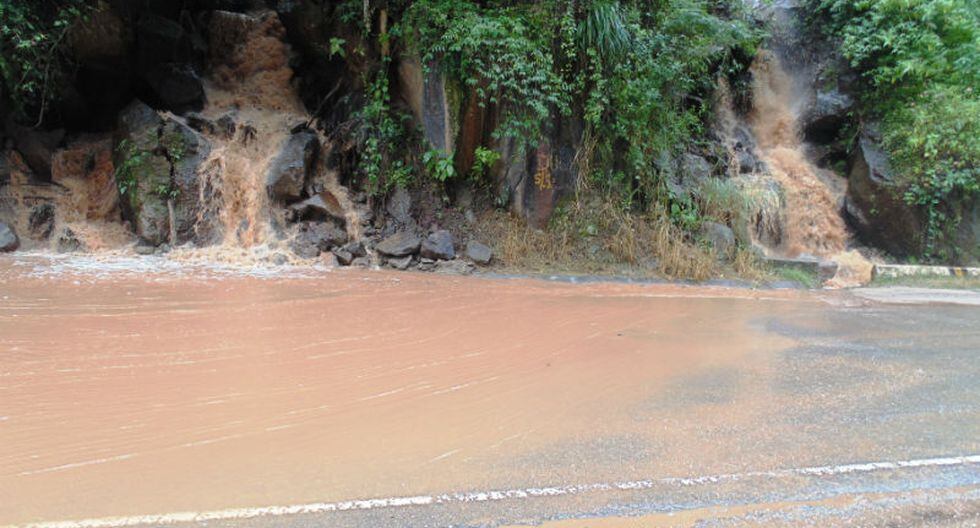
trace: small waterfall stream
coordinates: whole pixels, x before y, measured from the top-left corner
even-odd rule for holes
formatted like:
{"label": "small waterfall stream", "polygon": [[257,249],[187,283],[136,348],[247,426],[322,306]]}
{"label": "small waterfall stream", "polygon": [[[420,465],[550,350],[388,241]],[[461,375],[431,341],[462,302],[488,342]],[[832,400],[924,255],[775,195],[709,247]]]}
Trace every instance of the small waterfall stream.
{"label": "small waterfall stream", "polygon": [[[718,127],[731,159],[729,173],[744,182],[746,187],[768,190],[779,198],[758,205],[750,235],[768,256],[783,258],[813,257],[837,261],[838,274],[827,284],[840,287],[856,285],[870,281],[871,265],[857,250],[849,249],[850,236],[841,214],[843,196],[846,190],[846,179],[832,171],[818,166],[807,154],[807,146],[802,138],[800,118],[804,108],[804,94],[809,88],[800,68],[791,68],[784,58],[798,55],[799,42],[794,21],[785,5],[773,10],[771,17],[775,35],[769,44],[772,49],[760,51],[752,65],[752,104],[747,116],[740,116],[735,112],[726,83],[719,87]],[[751,170],[740,169],[739,154],[750,148],[761,163]],[[740,176],[738,172],[750,172]]]}

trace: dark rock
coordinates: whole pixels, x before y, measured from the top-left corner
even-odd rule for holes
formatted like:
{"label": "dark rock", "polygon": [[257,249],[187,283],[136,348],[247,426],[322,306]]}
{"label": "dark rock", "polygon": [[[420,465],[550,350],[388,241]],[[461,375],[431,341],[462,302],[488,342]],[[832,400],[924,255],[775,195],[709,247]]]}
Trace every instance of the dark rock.
{"label": "dark rock", "polygon": [[11,252],[16,250],[19,246],[19,239],[13,229],[5,223],[0,223],[0,252]]}
{"label": "dark rock", "polygon": [[336,255],[331,252],[325,252],[320,255],[321,264],[327,268],[335,268],[340,266],[339,260]]}
{"label": "dark rock", "polygon": [[897,256],[919,255],[924,249],[923,223],[915,210],[904,201],[901,191],[890,168],[886,154],[877,144],[877,135],[872,127],[863,131],[849,163],[848,187],[844,207],[846,220],[864,243],[881,248]]}
{"label": "dark rock", "polygon": [[176,228],[179,242],[194,239],[207,239],[214,228],[209,222],[216,219],[202,218],[200,196],[200,172],[211,151],[211,145],[205,138],[187,126],[174,119],[167,119],[161,130],[160,145],[164,148],[164,153],[171,166],[172,179],[171,184],[175,192],[174,201]]}
{"label": "dark rock", "polygon": [[347,234],[334,224],[325,222],[306,222],[299,225],[299,229],[290,244],[290,248],[294,253],[303,258],[315,258],[322,252],[330,251],[334,247],[347,243]]}
{"label": "dark rock", "polygon": [[218,134],[225,139],[232,139],[237,131],[237,124],[233,115],[229,114],[225,114],[217,119],[215,123]]}
{"label": "dark rock", "polygon": [[681,159],[681,170],[685,187],[691,189],[704,182],[711,177],[712,168],[710,164],[704,157],[689,153],[684,153]]}
{"label": "dark rock", "polygon": [[142,13],[136,25],[137,58],[140,68],[148,68],[158,64],[177,63],[189,63],[194,57],[194,48],[191,37],[177,21],[150,13]]}
{"label": "dark rock", "polygon": [[32,207],[29,213],[28,220],[28,228],[32,237],[38,239],[45,240],[49,238],[53,232],[55,220],[55,206],[51,203],[41,203]]}
{"label": "dark rock", "polygon": [[156,247],[169,237],[169,214],[165,199],[156,191],[169,188],[171,184],[170,172],[171,166],[167,158],[159,152],[159,134],[164,122],[156,112],[140,101],[134,101],[120,113],[115,134],[114,163],[116,167],[127,167],[125,171],[116,171],[117,187],[125,191],[120,202],[124,218],[131,221],[137,235]]}
{"label": "dark rock", "polygon": [[405,188],[398,186],[387,199],[386,210],[394,220],[402,225],[411,226],[415,224],[415,222],[411,215],[412,204],[410,195]]}
{"label": "dark rock", "polygon": [[64,139],[65,131],[61,129],[48,131],[22,126],[9,119],[6,124],[6,131],[13,140],[15,148],[21,155],[24,161],[38,179],[45,181],[51,181],[51,160],[55,151]]}
{"label": "dark rock", "polygon": [[125,139],[132,143],[135,148],[142,151],[148,151],[156,148],[159,135],[159,130],[163,123],[162,118],[150,107],[138,100],[134,101],[121,111],[118,120],[116,133],[121,139]]}
{"label": "dark rock", "polygon": [[399,86],[404,97],[431,148],[447,154],[454,153],[455,132],[453,122],[459,108],[452,107],[447,94],[445,76],[437,61],[432,61],[424,68],[417,57],[404,57],[398,64]]}
{"label": "dark rock", "polygon": [[331,252],[336,258],[340,265],[346,266],[350,266],[355,257],[351,252],[343,248],[336,248]]}
{"label": "dark rock", "polygon": [[382,240],[375,248],[381,254],[391,257],[400,257],[413,254],[419,250],[421,242],[420,238],[414,234],[408,231],[401,231]]}
{"label": "dark rock", "polygon": [[435,264],[435,272],[439,273],[463,275],[472,273],[474,270],[474,266],[472,263],[462,260],[456,259],[458,260],[444,261],[437,261]]}
{"label": "dark rock", "polygon": [[198,111],[203,108],[205,101],[205,94],[202,80],[189,66],[170,64],[160,64],[151,68],[144,74],[144,78],[156,99],[163,107],[178,114],[182,114],[188,111]]}
{"label": "dark rock", "polygon": [[117,66],[125,62],[128,53],[127,28],[125,22],[111,9],[89,10],[84,17],[80,17],[70,28],[68,35],[69,48],[78,63],[88,65],[92,64]]}
{"label": "dark rock", "polygon": [[835,140],[841,129],[848,121],[848,113],[853,109],[854,103],[851,97],[834,89],[826,92],[818,92],[812,105],[806,110],[801,119],[805,139],[810,142],[820,144],[826,144]]}
{"label": "dark rock", "polygon": [[474,240],[472,240],[467,243],[466,250],[466,257],[478,264],[485,265],[489,264],[493,255],[492,250],[489,246]]}
{"label": "dark rock", "polygon": [[156,246],[170,238],[170,212],[167,201],[173,201],[175,231],[179,242],[207,236],[211,226],[197,222],[201,210],[198,172],[210,153],[210,143],[191,128],[174,119],[165,120],[143,103],[135,101],[120,113],[114,138],[115,142],[113,161],[116,167],[127,167],[126,171],[116,171],[117,186],[126,191],[121,201],[123,216],[132,223],[138,236]]}
{"label": "dark rock", "polygon": [[366,250],[362,242],[358,241],[352,241],[341,248],[350,253],[355,257],[363,257],[367,256]]}
{"label": "dark rock", "polygon": [[241,127],[241,132],[239,140],[243,146],[249,146],[257,137],[257,130],[252,123],[246,121]]}
{"label": "dark rock", "polygon": [[409,255],[408,256],[397,258],[391,258],[387,260],[387,264],[396,269],[404,271],[412,264],[413,260],[413,256]]}
{"label": "dark rock", "polygon": [[735,236],[733,231],[727,226],[714,222],[704,222],[701,229],[701,236],[708,242],[709,242],[719,258],[727,258],[731,256],[735,247]]}
{"label": "dark rock", "polygon": [[763,164],[755,155],[754,153],[747,150],[741,150],[737,152],[737,158],[739,166],[739,172],[742,174],[748,174],[760,172],[762,170]]}
{"label": "dark rock", "polygon": [[365,257],[358,257],[353,260],[350,265],[353,267],[367,268],[371,266],[370,260]]}
{"label": "dark rock", "polygon": [[320,254],[320,250],[315,243],[303,243],[310,241],[296,240],[290,243],[290,250],[299,257],[305,259],[312,259],[318,257]]}
{"label": "dark rock", "polygon": [[72,229],[65,227],[58,235],[56,242],[56,250],[60,253],[72,253],[86,250],[85,244],[80,240],[75,232]]}
{"label": "dark rock", "polygon": [[452,260],[455,256],[455,248],[452,234],[448,231],[444,230],[439,230],[430,234],[421,245],[420,256],[436,260]]}
{"label": "dark rock", "polygon": [[302,132],[292,136],[288,139],[280,152],[270,165],[266,178],[266,188],[270,197],[281,202],[290,202],[300,199],[307,181],[311,174],[319,147],[319,143],[317,135],[311,132]]}
{"label": "dark rock", "polygon": [[295,215],[297,219],[304,220],[316,220],[323,221],[331,218],[336,219],[341,221],[345,221],[346,217],[342,208],[336,197],[328,191],[325,191],[292,205],[289,208]]}
{"label": "dark rock", "polygon": [[185,118],[188,126],[199,132],[211,135],[216,135],[218,128],[215,122],[197,113],[188,113]]}

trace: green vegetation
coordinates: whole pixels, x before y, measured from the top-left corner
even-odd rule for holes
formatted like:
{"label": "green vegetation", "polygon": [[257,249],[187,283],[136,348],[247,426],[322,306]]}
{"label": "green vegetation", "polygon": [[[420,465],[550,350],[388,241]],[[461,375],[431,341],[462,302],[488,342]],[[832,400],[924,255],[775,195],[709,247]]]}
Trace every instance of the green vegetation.
{"label": "green vegetation", "polygon": [[39,125],[43,120],[52,102],[58,100],[67,83],[70,59],[65,50],[66,38],[73,23],[83,17],[89,9],[83,0],[0,0],[0,86],[0,95],[9,98],[15,118],[29,120]]}
{"label": "green vegetation", "polygon": [[961,277],[951,276],[905,276],[903,277],[875,277],[869,286],[878,287],[885,287],[898,286],[932,288],[957,289],[967,289],[980,290],[980,277],[972,276],[965,276]]}
{"label": "green vegetation", "polygon": [[[507,188],[497,189],[488,179],[500,166],[501,144],[519,158],[546,142],[552,149],[573,147],[578,190],[555,211],[545,233],[495,215],[496,228],[486,233],[508,265],[572,267],[571,256],[600,265],[625,265],[640,273],[650,269],[649,255],[655,256],[657,272],[672,277],[707,278],[725,266],[695,236],[704,218],[732,222],[746,217],[750,204],[734,186],[705,189],[693,196],[673,196],[667,185],[684,152],[712,150],[706,133],[719,77],[726,78],[736,92],[746,89],[745,73],[763,36],[739,0],[397,0],[384,3],[348,0],[339,7],[340,19],[359,36],[342,35],[351,44],[346,58],[371,64],[362,81],[362,103],[356,116],[358,155],[352,164],[371,194],[384,194],[394,185],[427,184],[445,190],[466,178],[502,208],[508,204]],[[444,80],[450,120],[476,106],[485,116],[483,140],[468,152],[444,152],[431,147],[392,94],[403,59],[416,60],[427,77],[436,72]],[[534,182],[547,189],[554,185],[550,165],[538,166]],[[758,264],[743,251],[733,264],[750,271]],[[541,259],[540,263],[525,261],[529,254]]]}
{"label": "green vegetation", "polygon": [[820,282],[817,276],[810,272],[796,268],[781,268],[773,270],[773,274],[780,279],[799,283],[805,287],[812,289],[820,286]]}
{"label": "green vegetation", "polygon": [[839,40],[844,54],[862,75],[868,89],[864,90],[866,112],[881,122],[883,142],[893,161],[894,168],[902,176],[906,203],[923,208],[927,218],[927,257],[942,258],[941,244],[959,221],[950,217],[951,205],[980,195],[980,69],[980,4],[972,0],[810,0],[818,27]]}
{"label": "green vegetation", "polygon": [[115,180],[121,196],[128,197],[135,205],[136,195],[135,191],[138,184],[138,173],[148,158],[151,154],[150,152],[138,149],[130,140],[123,139],[117,146],[115,150],[120,161],[116,164],[115,171]]}

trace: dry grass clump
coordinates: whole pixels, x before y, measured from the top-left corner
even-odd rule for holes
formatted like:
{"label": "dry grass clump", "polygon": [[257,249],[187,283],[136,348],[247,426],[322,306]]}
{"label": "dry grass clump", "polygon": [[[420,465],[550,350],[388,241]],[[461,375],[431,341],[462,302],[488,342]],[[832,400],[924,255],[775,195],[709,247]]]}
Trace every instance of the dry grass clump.
{"label": "dry grass clump", "polygon": [[485,214],[476,230],[477,234],[493,247],[499,264],[506,269],[535,271],[619,274],[638,276],[660,276],[673,279],[705,280],[717,275],[721,270],[714,252],[701,246],[680,228],[673,224],[664,210],[639,214],[624,210],[615,203],[607,200],[594,200],[590,203],[572,202],[556,212],[549,226],[543,230],[532,229],[521,220],[501,211],[493,211]]}
{"label": "dry grass clump", "polygon": [[766,281],[772,276],[759,254],[751,249],[740,246],[736,251],[732,263],[732,269],[737,276],[756,283]]}

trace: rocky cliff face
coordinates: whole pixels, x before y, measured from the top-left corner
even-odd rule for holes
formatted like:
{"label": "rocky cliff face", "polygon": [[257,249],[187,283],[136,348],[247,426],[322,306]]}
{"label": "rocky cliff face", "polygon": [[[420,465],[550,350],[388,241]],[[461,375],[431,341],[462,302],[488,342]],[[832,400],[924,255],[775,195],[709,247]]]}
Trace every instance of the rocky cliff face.
{"label": "rocky cliff face", "polygon": [[[473,185],[462,178],[434,192],[388,188],[386,196],[368,197],[369,184],[355,176],[359,145],[355,124],[364,118],[366,85],[373,70],[389,71],[388,100],[412,118],[402,126],[418,134],[419,149],[442,153],[458,175],[469,175],[480,149],[489,148],[495,160],[486,170],[491,206],[505,207],[535,228],[547,226],[558,204],[577,190],[584,124],[581,111],[551,115],[534,141],[524,143],[494,134],[505,108],[477,95],[477,86],[461,86],[445,74],[437,58],[425,63],[413,49],[389,49],[381,42],[365,42],[336,3],[311,0],[272,1],[214,0],[189,6],[166,2],[112,2],[69,31],[70,51],[77,64],[69,95],[45,127],[32,128],[5,118],[0,169],[0,219],[14,227],[21,239],[47,245],[69,228],[76,239],[86,234],[61,219],[65,196],[78,191],[55,174],[60,171],[104,191],[108,173],[117,191],[111,206],[84,217],[126,224],[144,246],[232,243],[249,245],[259,241],[295,237],[304,256],[332,253],[343,263],[375,254],[373,247],[397,236],[420,244],[386,254],[398,258],[415,255],[415,264],[455,254],[453,236],[462,243],[462,232],[449,233],[440,222],[446,215],[439,202],[445,198],[459,205],[460,214],[444,222],[469,223],[474,211]],[[776,34],[773,40],[796,75],[799,107],[794,109],[809,158],[823,169],[835,169],[848,175],[845,201],[837,205],[860,240],[900,256],[916,255],[923,249],[923,218],[904,200],[873,133],[865,127],[855,140],[846,132],[860,128],[856,115],[859,92],[856,78],[832,42],[807,32],[799,22],[806,16],[795,2],[777,2],[772,14],[794,30]],[[734,127],[713,143],[661,163],[669,192],[680,200],[711,178],[757,174],[766,168],[749,126]],[[955,240],[964,247],[976,248],[980,229],[976,203],[960,203],[949,212],[964,219]],[[765,242],[780,246],[788,235],[785,227],[762,211],[752,219]],[[53,168],[63,151],[83,151],[100,170]],[[778,188],[771,191],[785,207],[786,191]],[[748,226],[731,225],[745,242]],[[102,134],[103,141],[92,147],[91,133]],[[980,258],[979,250],[965,253],[964,259]],[[364,237],[365,248],[347,247]],[[424,240],[439,248],[422,251]]]}

